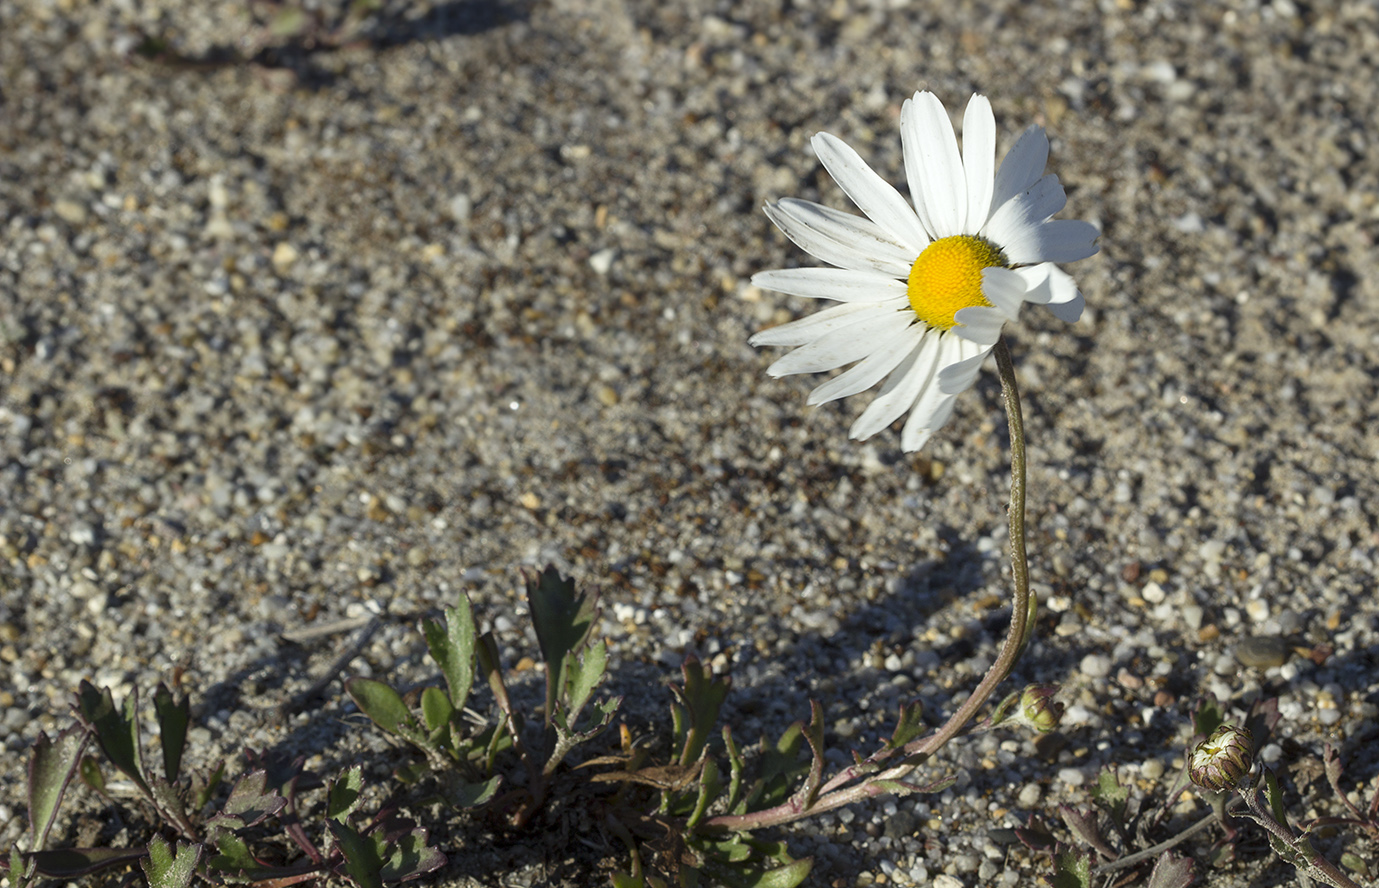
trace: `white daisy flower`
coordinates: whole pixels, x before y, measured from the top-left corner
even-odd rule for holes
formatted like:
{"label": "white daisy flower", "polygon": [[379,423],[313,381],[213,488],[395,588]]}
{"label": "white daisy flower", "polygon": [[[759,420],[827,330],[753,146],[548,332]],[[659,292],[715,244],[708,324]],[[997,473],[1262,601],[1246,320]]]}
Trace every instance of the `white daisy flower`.
{"label": "white daisy flower", "polygon": [[901,114],[902,147],[913,207],[840,139],[822,132],[811,141],[820,161],[866,218],[790,197],[764,207],[768,216],[799,247],[832,266],[768,271],[754,275],[753,285],[787,294],[831,300],[840,303],[808,317],[759,332],[749,340],[753,346],[799,346],[767,368],[772,377],[831,370],[856,361],[855,365],[814,389],[807,400],[813,406],[861,392],[886,379],[881,391],[850,428],[851,438],[867,439],[909,411],[900,442],[905,451],[917,451],[950,417],[956,396],[971,386],[1007,321],[1014,321],[1023,302],[1046,305],[1059,320],[1078,320],[1084,302],[1071,277],[1055,265],[1095,255],[1098,229],[1083,221],[1051,219],[1065,204],[1065,194],[1055,175],[1044,175],[1049,143],[1041,127],[1028,128],[995,169],[996,127],[990,103],[983,95],[972,95],[964,115],[962,153],[946,110],[935,95],[925,90],[905,102]]}

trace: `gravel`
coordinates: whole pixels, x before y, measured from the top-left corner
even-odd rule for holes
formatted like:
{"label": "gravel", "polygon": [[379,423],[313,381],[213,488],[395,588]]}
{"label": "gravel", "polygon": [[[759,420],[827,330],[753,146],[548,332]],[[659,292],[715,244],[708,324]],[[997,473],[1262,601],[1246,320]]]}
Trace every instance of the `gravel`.
{"label": "gravel", "polygon": [[[1373,276],[1379,220],[1379,157],[1372,149],[1379,19],[1373,4],[1106,2],[975,4],[576,0],[391,3],[349,35],[345,0],[312,5],[319,30],[276,37],[252,4],[0,2],[0,695],[0,848],[22,829],[24,751],[40,732],[62,728],[76,684],[88,678],[121,696],[175,679],[196,702],[195,764],[256,748],[306,755],[313,769],[361,759],[382,776],[402,760],[331,687],[313,710],[276,722],[277,706],[308,688],[349,644],[350,631],[284,636],[378,614],[383,622],[349,667],[405,685],[432,679],[416,621],[465,593],[513,667],[537,651],[520,594],[522,570],[553,564],[602,596],[614,681],[635,734],[664,736],[668,681],[691,652],[734,678],[725,716],[739,738],[775,737],[820,699],[838,762],[888,736],[896,704],[916,696],[935,720],[974,685],[1000,646],[1009,569],[1003,560],[1007,459],[997,380],[988,371],[921,455],[901,454],[896,431],[851,443],[845,430],[866,400],[805,408],[809,379],[770,380],[746,337],[810,307],[749,285],[753,271],[809,263],[759,212],[763,201],[793,195],[848,206],[807,148],[819,129],[842,136],[893,182],[903,179],[896,116],[906,94],[931,87],[954,109],[975,89],[991,96],[1004,146],[1029,122],[1046,125],[1071,217],[1100,225],[1102,253],[1073,268],[1089,310],[1071,327],[1033,306],[1007,330],[1022,381],[1029,441],[1031,572],[1047,607],[1014,681],[1063,684],[1069,717],[1057,743],[1004,734],[956,741],[932,768],[960,778],[945,794],[870,802],[776,834],[816,860],[816,884],[1033,884],[1048,867],[1021,847],[990,860],[985,835],[1086,800],[1102,766],[1160,797],[1179,771],[1195,699],[1215,692],[1235,714],[1273,695],[1285,717],[1269,753],[1301,794],[1296,812],[1340,813],[1305,767],[1327,741],[1339,744],[1350,774],[1374,774],[1379,602],[1374,593],[1379,493],[1379,289]],[[436,884],[601,883],[621,852],[593,832],[564,844],[431,819],[453,862]],[[1283,864],[1248,848],[1202,883],[1236,888]],[[913,830],[889,829],[886,804],[913,817]]]}

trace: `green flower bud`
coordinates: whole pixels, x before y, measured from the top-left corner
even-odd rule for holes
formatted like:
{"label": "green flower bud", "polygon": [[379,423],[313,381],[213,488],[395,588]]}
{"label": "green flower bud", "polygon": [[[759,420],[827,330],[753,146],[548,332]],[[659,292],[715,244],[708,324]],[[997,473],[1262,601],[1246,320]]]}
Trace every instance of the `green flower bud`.
{"label": "green flower bud", "polygon": [[1040,733],[1048,733],[1058,728],[1064,709],[1064,704],[1053,698],[1060,689],[1056,686],[1029,685],[1022,691],[1019,702],[1019,720],[1032,729]]}
{"label": "green flower bud", "polygon": [[1253,743],[1251,734],[1248,730],[1223,723],[1210,737],[1199,744],[1192,753],[1189,769],[1189,777],[1194,784],[1201,788],[1215,792],[1234,789],[1249,772],[1253,764]]}

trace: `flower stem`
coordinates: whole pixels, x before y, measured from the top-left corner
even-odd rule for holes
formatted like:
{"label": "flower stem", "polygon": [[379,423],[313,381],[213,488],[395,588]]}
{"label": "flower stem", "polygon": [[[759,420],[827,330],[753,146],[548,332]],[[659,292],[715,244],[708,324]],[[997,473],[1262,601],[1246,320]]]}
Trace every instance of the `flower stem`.
{"label": "flower stem", "polygon": [[908,789],[915,792],[923,788],[901,783],[920,763],[935,753],[954,737],[960,734],[1015,666],[1032,633],[1037,602],[1029,593],[1025,532],[1026,453],[1021,409],[1013,362],[1003,337],[994,347],[1010,432],[1012,482],[1008,512],[1014,593],[1010,627],[1000,653],[978,686],[938,730],[903,747],[904,761],[881,772],[880,763],[893,757],[897,750],[887,746],[863,762],[842,770],[822,786],[812,803],[806,806],[794,799],[771,809],[739,815],[723,815],[706,820],[704,825],[710,829],[742,831],[795,821],[867,798]]}
{"label": "flower stem", "polygon": [[913,742],[904,751],[909,755],[932,755],[961,730],[992,695],[997,687],[1012,671],[1032,633],[1036,602],[1029,592],[1028,567],[1025,540],[1026,451],[1021,408],[1013,361],[1003,336],[996,344],[994,349],[1008,421],[1010,440],[1011,492],[1008,513],[1013,590],[1011,625],[998,657],[976,689],[940,729],[932,735]]}

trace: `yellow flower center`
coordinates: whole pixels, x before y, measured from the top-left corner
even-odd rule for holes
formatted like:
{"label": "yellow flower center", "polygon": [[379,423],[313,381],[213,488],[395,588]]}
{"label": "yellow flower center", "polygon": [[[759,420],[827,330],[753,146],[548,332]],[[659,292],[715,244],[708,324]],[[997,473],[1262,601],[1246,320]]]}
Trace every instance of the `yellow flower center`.
{"label": "yellow flower center", "polygon": [[963,308],[992,305],[982,294],[982,269],[989,267],[1007,267],[1008,259],[998,248],[983,238],[971,235],[959,235],[937,239],[925,249],[914,263],[908,279],[908,297],[915,314],[931,327],[946,331],[955,326],[954,314]]}

